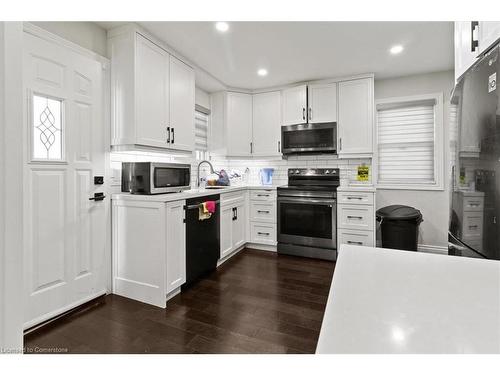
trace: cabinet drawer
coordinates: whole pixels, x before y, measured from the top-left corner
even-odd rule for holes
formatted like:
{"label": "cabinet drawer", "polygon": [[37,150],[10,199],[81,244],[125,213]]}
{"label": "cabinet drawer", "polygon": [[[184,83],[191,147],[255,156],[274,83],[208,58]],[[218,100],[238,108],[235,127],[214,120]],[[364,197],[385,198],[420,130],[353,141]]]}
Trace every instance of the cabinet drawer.
{"label": "cabinet drawer", "polygon": [[483,211],[484,207],[484,197],[464,197],[463,200],[463,211]]}
{"label": "cabinet drawer", "polygon": [[374,205],[374,194],[365,192],[338,192],[338,204],[357,204]]}
{"label": "cabinet drawer", "polygon": [[478,237],[482,236],[483,230],[483,212],[478,212],[476,213],[465,213],[464,218],[462,231],[464,236],[478,236]]}
{"label": "cabinet drawer", "polygon": [[345,229],[354,229],[369,230],[373,230],[374,220],[373,206],[361,205],[338,205],[338,218],[339,220],[338,227]]}
{"label": "cabinet drawer", "polygon": [[250,193],[250,200],[255,201],[276,201],[276,192],[275,190],[267,189],[263,189],[261,190],[251,190]]}
{"label": "cabinet drawer", "polygon": [[251,243],[257,243],[271,245],[276,245],[276,224],[260,223],[255,222],[251,222],[250,226],[251,226]]}
{"label": "cabinet drawer", "polygon": [[230,205],[232,205],[238,202],[246,200],[245,199],[245,191],[236,191],[238,192],[224,193],[220,195],[221,206],[224,207]]}
{"label": "cabinet drawer", "polygon": [[374,232],[370,231],[355,231],[349,230],[339,229],[338,234],[338,245],[345,244],[367,246],[374,247]]}
{"label": "cabinet drawer", "polygon": [[255,221],[267,222],[276,223],[276,203],[255,202],[251,202],[251,207],[250,220]]}

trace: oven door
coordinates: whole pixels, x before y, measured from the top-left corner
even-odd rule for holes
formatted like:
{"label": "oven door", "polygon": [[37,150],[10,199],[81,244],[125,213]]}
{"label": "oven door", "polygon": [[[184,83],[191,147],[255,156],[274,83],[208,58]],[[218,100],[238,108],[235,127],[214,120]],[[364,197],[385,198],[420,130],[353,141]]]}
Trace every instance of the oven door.
{"label": "oven door", "polygon": [[336,249],[336,200],[331,198],[296,197],[282,196],[278,198],[278,242],[290,244],[332,249]]}
{"label": "oven door", "polygon": [[150,183],[151,189],[151,193],[154,194],[174,192],[185,190],[190,188],[190,166],[181,164],[151,163]]}
{"label": "oven door", "polygon": [[309,152],[336,153],[336,123],[322,123],[318,124],[305,124],[286,126],[282,126],[282,153],[286,154],[305,153]]}

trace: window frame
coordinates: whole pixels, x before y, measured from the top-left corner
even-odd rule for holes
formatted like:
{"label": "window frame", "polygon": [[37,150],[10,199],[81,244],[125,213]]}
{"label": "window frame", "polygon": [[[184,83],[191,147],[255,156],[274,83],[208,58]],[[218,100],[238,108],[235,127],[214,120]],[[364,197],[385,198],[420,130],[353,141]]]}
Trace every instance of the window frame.
{"label": "window frame", "polygon": [[[28,149],[28,163],[31,164],[62,165],[68,164],[66,152],[66,143],[67,121],[67,99],[64,97],[56,96],[40,90],[28,90],[28,121],[29,148]],[[34,102],[34,96],[39,96],[54,100],[61,101],[61,159],[43,159],[34,157],[34,132],[33,125],[35,120],[35,116],[33,108]]]}
{"label": "window frame", "polygon": [[[445,142],[444,137],[444,113],[443,92],[432,93],[420,95],[404,96],[394,97],[379,99],[375,101],[375,129],[374,144],[375,156],[373,160],[375,176],[374,180],[376,181],[375,185],[377,189],[400,190],[444,191],[444,146]],[[409,103],[429,100],[435,100],[434,111],[434,182],[418,184],[414,183],[389,183],[379,182],[379,155],[378,132],[379,121],[378,120],[378,105],[404,105],[404,103]]]}

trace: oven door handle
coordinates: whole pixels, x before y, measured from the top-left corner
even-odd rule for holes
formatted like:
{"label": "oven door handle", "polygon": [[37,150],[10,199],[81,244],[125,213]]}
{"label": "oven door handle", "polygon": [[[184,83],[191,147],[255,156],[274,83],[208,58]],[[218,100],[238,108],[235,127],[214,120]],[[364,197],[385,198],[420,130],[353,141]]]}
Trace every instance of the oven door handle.
{"label": "oven door handle", "polygon": [[284,198],[278,197],[278,202],[281,203],[294,203],[307,204],[326,205],[324,204],[331,206],[336,205],[336,200],[334,199],[330,199],[298,198],[289,198],[291,197]]}

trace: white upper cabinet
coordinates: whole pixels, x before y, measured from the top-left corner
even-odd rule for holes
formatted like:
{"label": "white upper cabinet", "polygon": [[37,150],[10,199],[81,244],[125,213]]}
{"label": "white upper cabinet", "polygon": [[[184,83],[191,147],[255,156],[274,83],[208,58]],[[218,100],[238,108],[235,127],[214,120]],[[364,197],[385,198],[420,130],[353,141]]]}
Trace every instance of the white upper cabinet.
{"label": "white upper cabinet", "polygon": [[281,155],[281,93],[278,91],[255,94],[253,96],[253,154],[257,156],[272,156]]}
{"label": "white upper cabinet", "polygon": [[338,151],[339,157],[371,157],[373,150],[374,107],[373,78],[362,78],[353,80],[338,82]]}
{"label": "white upper cabinet", "polygon": [[171,132],[171,147],[179,150],[190,151],[194,149],[194,126],[195,94],[195,78],[193,69],[181,61],[170,55],[170,78],[169,82],[170,92],[170,119],[169,124]]}
{"label": "white upper cabinet", "polygon": [[224,92],[211,93],[211,107],[212,111],[211,118],[211,128],[209,145],[211,153],[215,155],[245,157],[252,155],[252,95],[243,93],[229,92]]}
{"label": "white upper cabinet", "polygon": [[[169,55],[163,50],[137,33],[136,40],[136,88],[135,92],[136,102],[136,143],[146,146],[162,147],[163,148],[167,147],[167,128],[169,121]],[[133,126],[127,119],[126,126]]]}
{"label": "white upper cabinet", "polygon": [[227,132],[227,156],[250,156],[252,152],[252,95],[243,93],[229,92],[227,93],[226,110]]}
{"label": "white upper cabinet", "polygon": [[480,21],[479,24],[479,48],[481,52],[485,51],[495,42],[500,38],[500,21]]}
{"label": "white upper cabinet", "polygon": [[111,91],[112,145],[132,147],[141,146],[191,152],[194,147],[194,112],[195,100],[194,95],[195,85],[193,69],[171,55],[164,49],[134,29],[118,28],[109,32],[108,44],[111,57]]}
{"label": "white upper cabinet", "polygon": [[283,125],[290,125],[306,123],[307,121],[307,84],[298,86],[282,90],[282,115]]}
{"label": "white upper cabinet", "polygon": [[479,26],[473,22],[467,21],[455,22],[455,28],[454,32],[455,40],[455,79],[458,79],[476,60],[479,54]]}
{"label": "white upper cabinet", "polygon": [[455,78],[456,80],[472,66],[480,55],[488,50],[500,37],[500,22],[496,21],[458,21],[454,23],[455,29],[454,35],[455,37]]}
{"label": "white upper cabinet", "polygon": [[308,86],[308,101],[309,105],[307,114],[309,123],[337,122],[337,83],[328,83],[326,84],[312,84]]}

